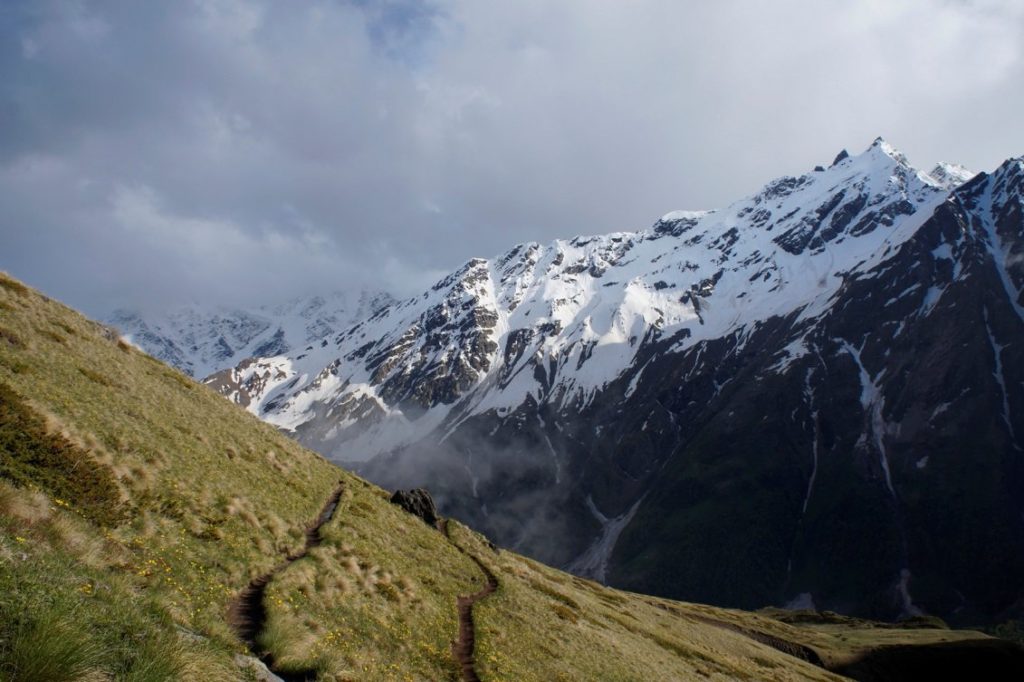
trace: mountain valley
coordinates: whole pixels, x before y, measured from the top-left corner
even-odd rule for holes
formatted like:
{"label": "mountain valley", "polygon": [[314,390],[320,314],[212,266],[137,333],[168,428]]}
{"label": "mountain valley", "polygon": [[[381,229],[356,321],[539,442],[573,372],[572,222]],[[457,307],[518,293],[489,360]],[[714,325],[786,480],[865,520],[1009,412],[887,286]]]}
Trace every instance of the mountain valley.
{"label": "mountain valley", "polygon": [[[752,613],[691,604],[620,591],[553,569],[495,545],[453,518],[433,527],[388,501],[389,493],[327,462],[184,375],[125,343],[113,329],[95,323],[5,275],[0,275],[0,649],[0,672],[5,680],[235,680],[712,679],[837,680],[848,674],[863,680],[905,673],[921,654],[949,669],[1015,675],[1024,670],[1024,654],[1013,644],[969,630],[950,630],[934,619],[920,618],[895,626],[809,611]],[[469,640],[465,636],[463,600],[469,605]]]}
{"label": "mountain valley", "polygon": [[418,297],[390,303],[303,351],[248,358],[211,375],[206,383],[306,445],[388,487],[428,486],[443,510],[507,546],[576,573],[631,590],[734,607],[805,606],[885,620],[932,613],[959,623],[996,622],[1021,615],[1024,566],[1024,461],[1018,434],[1024,433],[1024,356],[1016,340],[1024,337],[1024,162],[1013,158],[988,175],[945,163],[924,174],[880,138],[865,151],[796,177],[781,178],[723,210],[667,213],[649,230],[519,245],[493,260],[473,259]]}

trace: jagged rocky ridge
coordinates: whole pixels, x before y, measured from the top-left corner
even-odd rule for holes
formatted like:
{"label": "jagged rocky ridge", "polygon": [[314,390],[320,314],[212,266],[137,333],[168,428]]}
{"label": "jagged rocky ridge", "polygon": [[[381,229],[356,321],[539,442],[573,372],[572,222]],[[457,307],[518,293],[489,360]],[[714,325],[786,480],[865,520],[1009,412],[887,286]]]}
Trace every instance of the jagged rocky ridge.
{"label": "jagged rocky ridge", "polygon": [[518,246],[496,260],[472,260],[419,297],[393,304],[332,338],[318,356],[261,359],[275,370],[250,395],[250,410],[338,460],[362,460],[361,470],[388,486],[428,485],[442,507],[511,546],[629,589],[746,608],[789,603],[879,617],[934,613],[961,623],[1000,619],[1021,611],[1024,588],[1024,459],[1018,434],[1023,434],[1024,240],[1021,158],[976,177],[954,165],[922,173],[880,139],[859,156],[841,155],[831,167],[776,182],[721,211],[669,213],[647,231]]}

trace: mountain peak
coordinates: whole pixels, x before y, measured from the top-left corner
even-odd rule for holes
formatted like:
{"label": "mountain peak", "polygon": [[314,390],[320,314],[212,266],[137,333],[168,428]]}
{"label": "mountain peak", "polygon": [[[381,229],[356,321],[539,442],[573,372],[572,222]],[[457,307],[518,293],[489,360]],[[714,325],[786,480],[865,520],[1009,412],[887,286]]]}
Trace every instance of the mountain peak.
{"label": "mountain peak", "polygon": [[879,157],[883,156],[893,160],[899,164],[906,167],[911,167],[906,156],[882,137],[880,136],[875,139],[862,156],[870,155]]}
{"label": "mountain peak", "polygon": [[[855,164],[865,165],[872,167],[880,166],[891,167],[894,162],[899,166],[909,170],[916,170],[910,164],[906,156],[883,138],[879,136],[861,154],[851,155],[845,148],[840,151],[830,165],[830,169],[838,167],[847,168]],[[815,168],[815,171],[824,171],[820,166]]]}
{"label": "mountain peak", "polygon": [[708,210],[676,210],[665,214],[660,218],[659,222],[668,222],[680,220],[697,220],[712,212]]}
{"label": "mountain peak", "polygon": [[877,136],[872,142],[868,149],[878,149],[890,156],[897,155],[903,156],[901,155],[903,154],[896,149],[882,136]]}
{"label": "mountain peak", "polygon": [[965,183],[977,175],[977,173],[968,169],[961,165],[943,162],[939,162],[928,174],[940,187],[951,190]]}

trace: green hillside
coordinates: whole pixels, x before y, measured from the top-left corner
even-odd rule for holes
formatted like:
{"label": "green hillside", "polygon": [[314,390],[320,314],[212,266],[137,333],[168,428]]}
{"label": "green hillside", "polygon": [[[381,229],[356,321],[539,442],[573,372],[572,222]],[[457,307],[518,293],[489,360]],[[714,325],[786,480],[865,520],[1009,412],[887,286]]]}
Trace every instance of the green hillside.
{"label": "green hillside", "polygon": [[[388,502],[389,494],[308,451],[211,391],[117,339],[116,333],[0,274],[0,680],[216,680],[259,679],[238,621],[238,599],[253,579],[268,575],[253,649],[284,674],[326,680],[459,680],[463,675],[453,644],[460,636],[458,597],[482,591],[492,573],[497,589],[471,606],[475,639],[471,668],[483,680],[753,680],[840,679],[830,672],[883,645],[988,639],[976,632],[883,627],[860,621],[735,611],[675,602],[612,590],[487,545],[486,539],[452,520],[444,534]],[[307,531],[335,490],[341,490],[337,508],[317,534]]]}

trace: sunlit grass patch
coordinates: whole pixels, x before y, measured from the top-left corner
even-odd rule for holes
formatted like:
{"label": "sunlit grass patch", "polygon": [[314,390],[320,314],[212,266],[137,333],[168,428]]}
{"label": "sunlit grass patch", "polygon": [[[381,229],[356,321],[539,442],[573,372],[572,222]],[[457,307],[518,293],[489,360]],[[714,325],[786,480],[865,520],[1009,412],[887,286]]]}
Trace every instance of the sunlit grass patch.
{"label": "sunlit grass patch", "polygon": [[157,680],[180,679],[207,669],[211,679],[232,679],[220,673],[229,670],[228,652],[211,642],[187,642],[180,638],[152,596],[141,591],[125,569],[128,555],[92,525],[37,491],[21,490],[0,482],[0,680]]}
{"label": "sunlit grass patch", "polygon": [[29,289],[22,283],[12,278],[8,275],[6,273],[0,272],[0,287],[14,295],[20,297],[26,297],[29,293]]}
{"label": "sunlit grass patch", "polygon": [[7,329],[0,327],[0,342],[14,349],[23,350],[27,348],[27,344],[23,337],[17,333]]}
{"label": "sunlit grass patch", "polygon": [[346,679],[457,680],[457,669],[449,647],[458,625],[455,602],[458,595],[481,588],[483,581],[476,566],[447,542],[443,535],[388,502],[379,489],[352,478],[332,521],[323,529],[324,543],[280,574],[268,585],[266,604],[272,618],[294,617],[293,625],[313,637],[315,643],[298,664]]}

